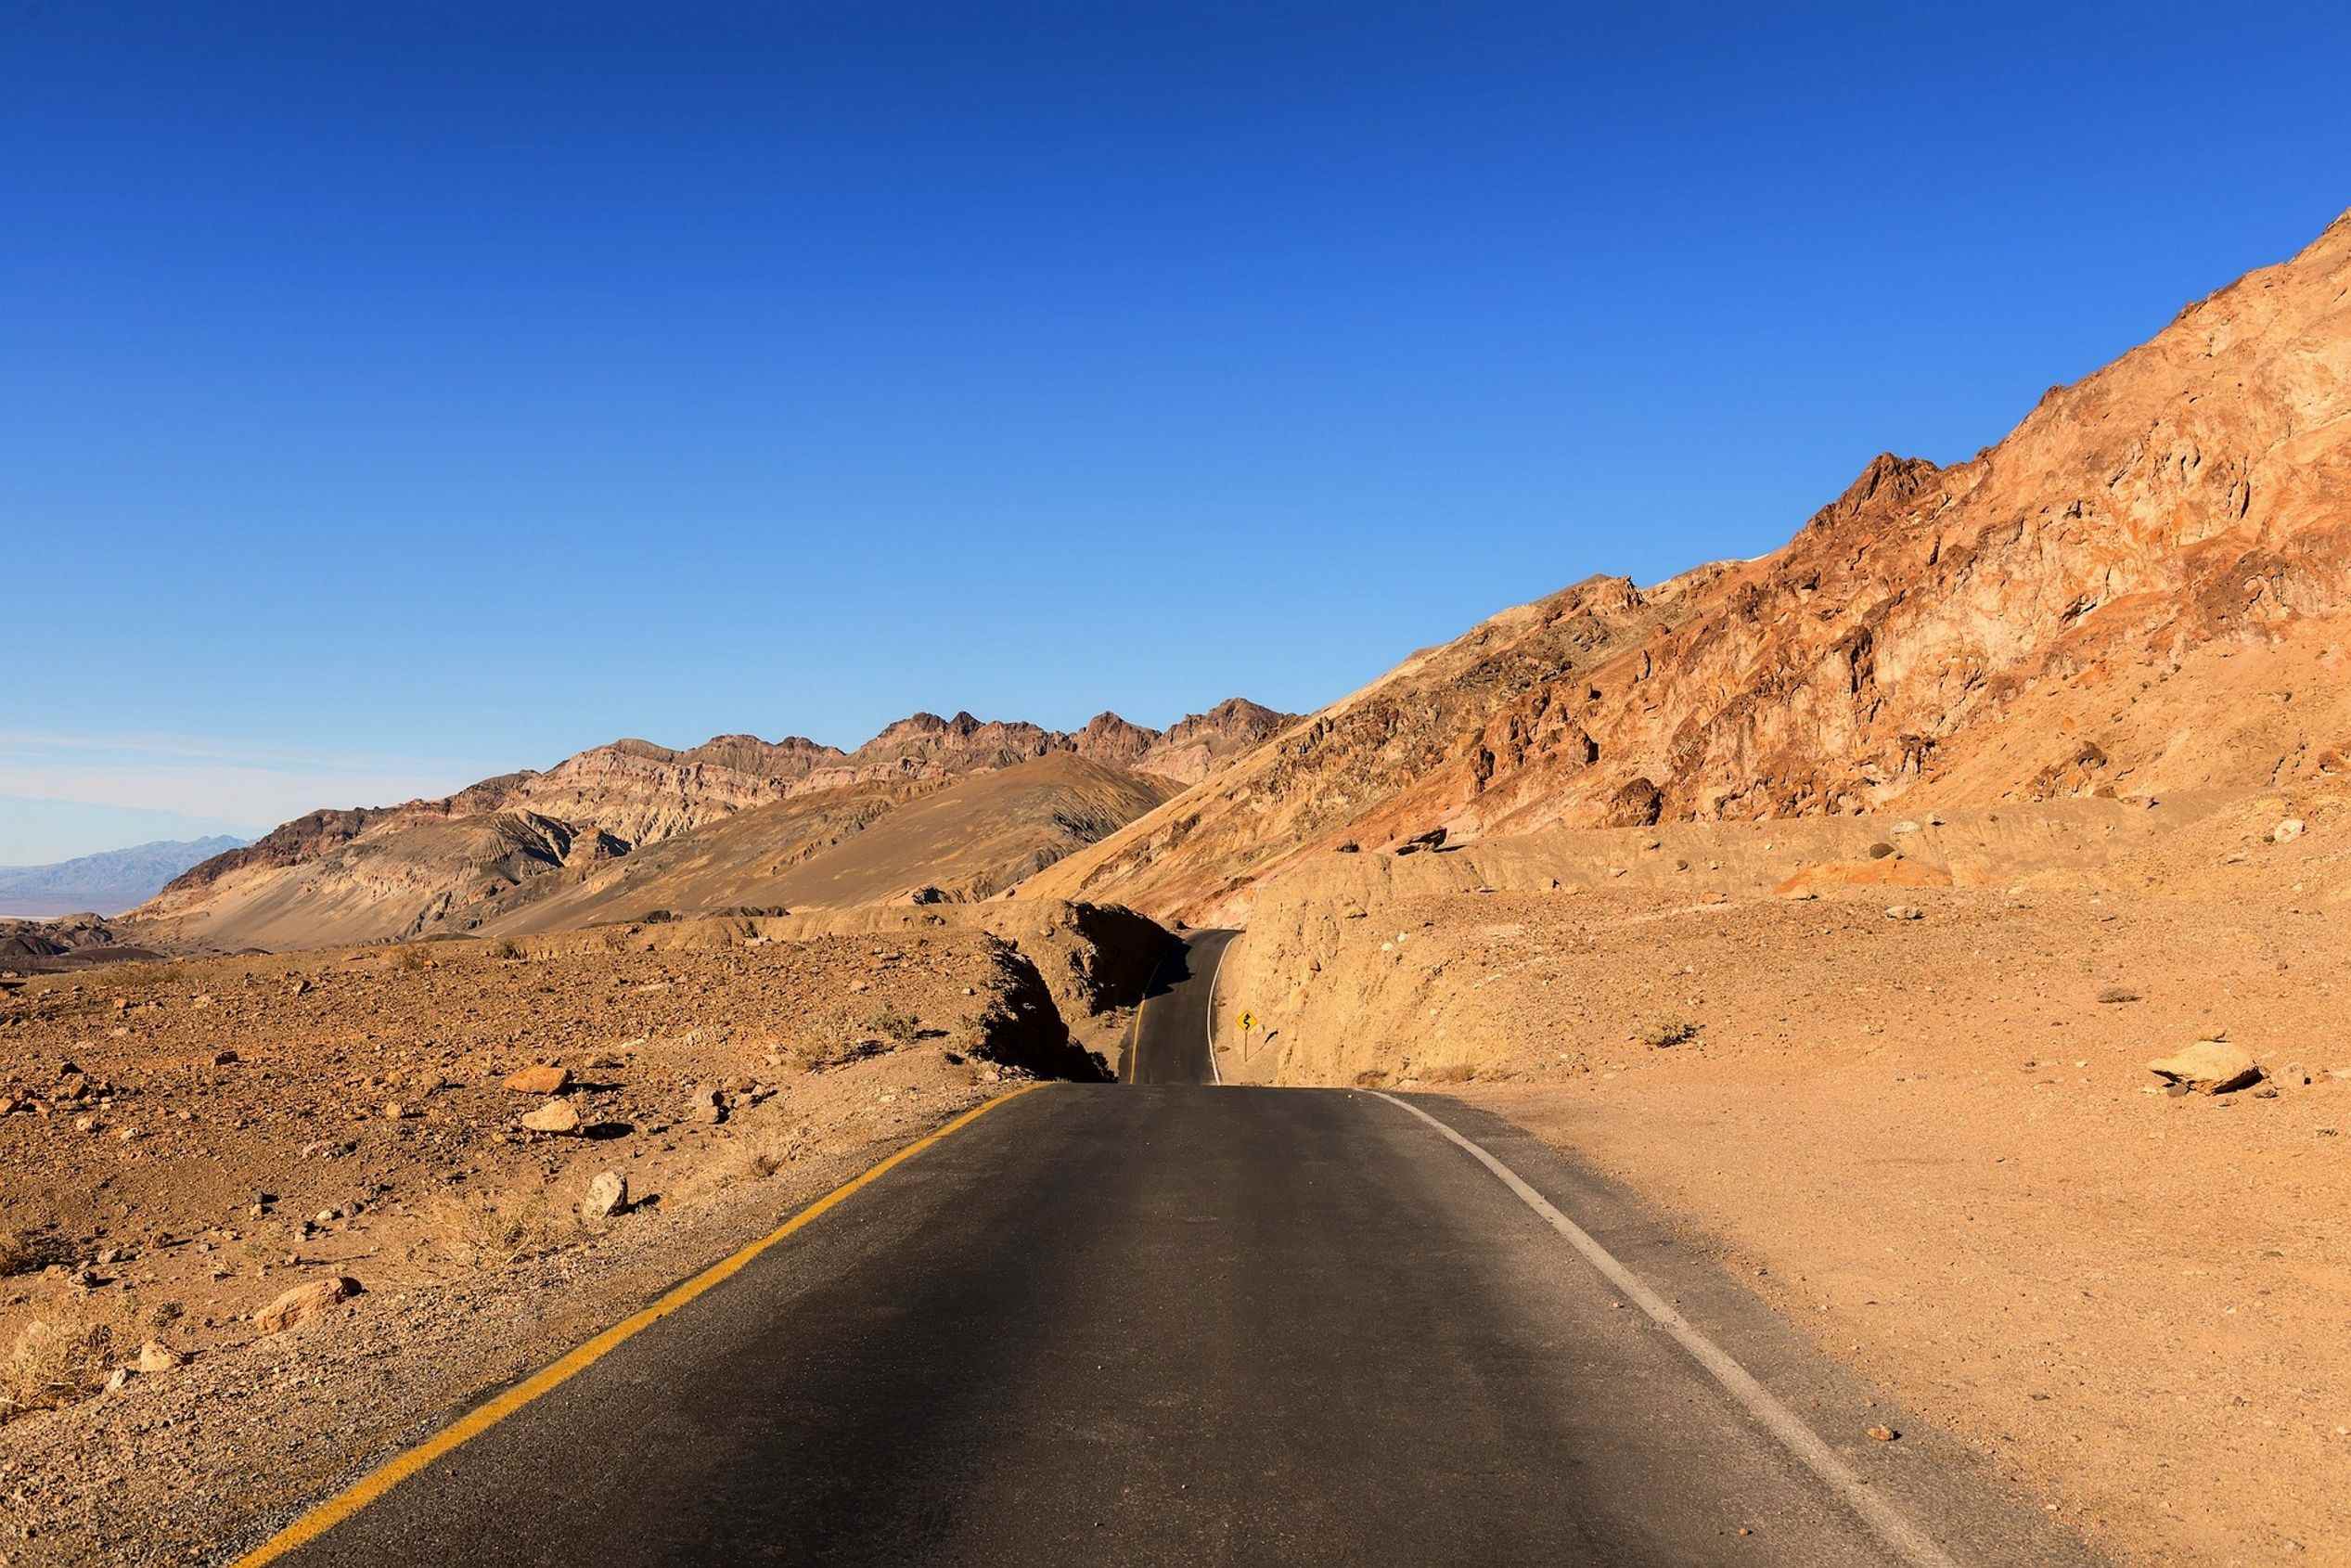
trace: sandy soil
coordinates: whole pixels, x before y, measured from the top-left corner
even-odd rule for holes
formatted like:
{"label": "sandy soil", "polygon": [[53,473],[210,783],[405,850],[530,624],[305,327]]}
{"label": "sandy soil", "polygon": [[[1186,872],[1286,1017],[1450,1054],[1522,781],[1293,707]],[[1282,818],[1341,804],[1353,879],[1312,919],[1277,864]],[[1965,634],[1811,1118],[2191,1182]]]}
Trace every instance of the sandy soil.
{"label": "sandy soil", "polygon": [[[1436,1086],[1475,1097],[1685,1218],[1693,1242],[1719,1251],[1765,1297],[1924,1415],[1983,1446],[2086,1534],[2132,1561],[2221,1563],[2351,1560],[2351,1271],[2339,1220],[2351,1200],[2351,1043],[2341,1026],[2351,961],[2339,924],[2350,825],[2328,802],[2310,802],[2306,832],[2281,845],[2203,817],[2169,859],[2138,842],[2082,885],[2017,893],[1890,885],[1809,899],[1589,892],[1407,894],[1336,906],[1295,898],[1291,925],[1251,929],[1224,971],[1224,1029],[1246,1007],[1274,1029],[1224,1057],[1227,1077]],[[2218,1097],[2165,1095],[2149,1060],[2223,1032],[2268,1071],[2259,1088]]]}
{"label": "sandy soil", "polygon": [[[254,1537],[272,1510],[312,1495],[615,1319],[654,1290],[773,1226],[782,1214],[1015,1078],[1081,1063],[1032,964],[981,931],[937,930],[780,943],[683,926],[539,939],[509,956],[483,942],[134,966],[38,978],[0,1004],[1,1223],[12,1254],[0,1289],[0,1336],[18,1418],[0,1428],[0,1556],[12,1562],[121,1563],[207,1560]],[[364,1292],[289,1331],[265,1333],[254,1315],[290,1287],[342,1276]],[[25,1346],[98,1330],[109,1336],[64,1389],[28,1384]],[[152,1340],[193,1359],[99,1394],[92,1388]],[[606,1170],[626,1176],[633,1207],[607,1219],[580,1213],[593,1176]],[[504,1087],[516,1071],[551,1062],[572,1077],[557,1096]],[[572,1109],[585,1130],[556,1137],[520,1125],[552,1100]]]}

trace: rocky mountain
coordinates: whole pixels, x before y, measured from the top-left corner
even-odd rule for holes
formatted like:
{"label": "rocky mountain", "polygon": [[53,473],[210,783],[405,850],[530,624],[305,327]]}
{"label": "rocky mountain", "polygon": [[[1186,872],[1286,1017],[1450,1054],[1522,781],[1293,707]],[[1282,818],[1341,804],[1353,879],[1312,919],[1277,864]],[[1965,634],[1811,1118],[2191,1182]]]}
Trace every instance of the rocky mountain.
{"label": "rocky mountain", "polygon": [[43,917],[82,912],[115,914],[146,901],[191,866],[245,844],[242,839],[223,835],[189,841],[158,841],[39,866],[0,868],[0,916]]}
{"label": "rocky mountain", "polygon": [[1595,578],[1490,620],[1297,725],[1240,763],[1034,879],[1023,893],[1125,901],[1154,913],[1235,919],[1258,877],[1302,854],[1356,845],[1368,853],[1441,826],[1455,839],[1543,828],[1794,816],[2254,786],[2351,768],[2351,213],[2297,255],[2191,303],[2149,342],[2079,382],[2053,388],[2005,440],[1958,465],[1882,455],[1778,551],[1754,561],[1712,564],[1645,590],[1622,578]]}
{"label": "rocky mountain", "polygon": [[1018,830],[1008,838],[971,830],[989,854],[957,857],[953,877],[966,895],[1008,883],[1115,827],[1262,740],[1288,718],[1237,698],[1160,733],[1105,713],[1073,735],[1031,725],[915,713],[851,752],[792,737],[777,742],[727,734],[682,751],[628,739],[584,751],[548,769],[495,776],[443,799],[316,812],[186,870],[135,914],[140,931],[160,941],[209,947],[292,947],[488,929],[552,930],[558,909],[606,917],[645,884],[649,907],[681,895],[674,885],[653,886],[655,864],[630,877],[607,874],[621,861],[753,814],[759,828],[680,850],[659,865],[696,865],[689,891],[718,905],[761,903],[748,894],[726,896],[730,880],[754,891],[771,884],[781,868],[827,850],[956,780],[1058,759],[1116,775],[1111,781],[1074,769],[1053,775],[1049,789],[1001,798]]}
{"label": "rocky mountain", "polygon": [[1116,829],[1177,791],[1173,782],[1059,752],[927,786],[861,785],[790,796],[596,865],[563,869],[467,913],[463,924],[483,935],[520,935],[636,918],[658,909],[682,918],[740,909],[844,908],[878,903],[962,902],[988,898],[1064,855]]}

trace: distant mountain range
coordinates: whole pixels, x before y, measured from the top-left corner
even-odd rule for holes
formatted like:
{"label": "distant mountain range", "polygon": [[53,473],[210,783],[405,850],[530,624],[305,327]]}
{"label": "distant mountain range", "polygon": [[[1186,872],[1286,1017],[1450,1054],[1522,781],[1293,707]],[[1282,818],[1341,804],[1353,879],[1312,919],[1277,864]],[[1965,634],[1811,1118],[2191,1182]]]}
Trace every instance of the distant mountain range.
{"label": "distant mountain range", "polygon": [[1104,712],[1073,733],[1020,722],[915,713],[851,752],[794,737],[776,741],[733,733],[682,750],[628,739],[586,750],[546,770],[501,774],[443,799],[316,811],[186,869],[135,912],[141,937],[173,948],[276,950],[436,935],[508,936],[632,918],[658,908],[686,915],[742,906],[830,906],[907,898],[966,900],[990,897],[1230,765],[1290,724],[1292,717],[1237,697],[1158,731]]}
{"label": "distant mountain range", "polygon": [[0,916],[41,917],[86,912],[113,915],[145,902],[190,868],[223,853],[243,847],[246,840],[222,835],[189,841],[158,841],[41,866],[0,867]]}

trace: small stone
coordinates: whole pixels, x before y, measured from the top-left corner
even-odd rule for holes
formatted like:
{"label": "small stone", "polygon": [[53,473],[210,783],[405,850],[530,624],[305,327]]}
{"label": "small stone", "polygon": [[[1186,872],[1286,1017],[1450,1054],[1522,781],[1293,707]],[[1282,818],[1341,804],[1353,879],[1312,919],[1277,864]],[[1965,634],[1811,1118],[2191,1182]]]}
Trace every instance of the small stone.
{"label": "small stone", "polygon": [[356,1279],[347,1277],[335,1277],[312,1281],[289,1290],[255,1314],[254,1324],[263,1335],[282,1332],[310,1319],[328,1307],[360,1292],[361,1287]]}
{"label": "small stone", "polygon": [[1869,845],[1868,854],[1872,860],[1886,858],[1897,853],[1891,843],[1880,842]]}
{"label": "small stone", "polygon": [[2288,818],[2280,822],[2272,830],[2270,837],[2273,842],[2283,843],[2299,837],[2305,831],[2305,824],[2301,819]]}
{"label": "small stone", "polygon": [[1867,1429],[1867,1434],[1874,1440],[1882,1443],[1890,1443],[1896,1440],[1899,1433],[1892,1428],[1882,1425],[1874,1425]]}
{"label": "small stone", "polygon": [[159,1342],[149,1341],[143,1345],[135,1362],[135,1369],[141,1373],[153,1374],[173,1369],[185,1364],[187,1358],[186,1355]]}
{"label": "small stone", "polygon": [[124,1389],[136,1374],[134,1369],[127,1367],[115,1369],[109,1377],[105,1384],[105,1391],[109,1394],[118,1393]]}
{"label": "small stone", "polygon": [[531,1131],[555,1135],[565,1135],[577,1131],[581,1124],[580,1116],[569,1101],[558,1099],[550,1100],[520,1118],[521,1126]]}
{"label": "small stone", "polygon": [[2182,1052],[2149,1062],[2149,1069],[2168,1080],[2182,1092],[2192,1090],[2211,1095],[2225,1094],[2247,1087],[2261,1081],[2264,1073],[2246,1050],[2225,1041],[2209,1039],[2196,1042]]}
{"label": "small stone", "polygon": [[1895,835],[1915,834],[1921,830],[1921,826],[1917,821],[1904,820],[1894,825],[1890,831]]}
{"label": "small stone", "polygon": [[2128,987],[2111,985],[2101,989],[2097,995],[2097,1001],[2101,1004],[2123,1004],[2143,1000],[2141,993]]}
{"label": "small stone", "polygon": [[414,1114],[413,1110],[398,1101],[390,1101],[384,1105],[382,1113],[385,1119],[395,1121],[403,1120]]}
{"label": "small stone", "polygon": [[211,1059],[212,1066],[225,1066],[238,1063],[240,1060],[238,1052],[232,1049],[225,1049],[213,1052]]}
{"label": "small stone", "polygon": [[508,1091],[544,1096],[561,1093],[570,1086],[570,1071],[559,1066],[540,1064],[517,1072],[505,1080],[502,1086]]}
{"label": "small stone", "polygon": [[718,1089],[711,1085],[699,1085],[689,1093],[681,1114],[681,1120],[710,1125],[720,1124],[725,1118],[724,1100]]}
{"label": "small stone", "polygon": [[583,1216],[592,1219],[603,1219],[621,1214],[627,1209],[629,1201],[627,1182],[624,1176],[615,1171],[605,1171],[597,1175],[592,1181],[581,1206]]}
{"label": "small stone", "polygon": [[1900,920],[1917,920],[1922,919],[1924,911],[1917,906],[1906,905],[1895,905],[1887,907],[1884,912],[1886,919]]}

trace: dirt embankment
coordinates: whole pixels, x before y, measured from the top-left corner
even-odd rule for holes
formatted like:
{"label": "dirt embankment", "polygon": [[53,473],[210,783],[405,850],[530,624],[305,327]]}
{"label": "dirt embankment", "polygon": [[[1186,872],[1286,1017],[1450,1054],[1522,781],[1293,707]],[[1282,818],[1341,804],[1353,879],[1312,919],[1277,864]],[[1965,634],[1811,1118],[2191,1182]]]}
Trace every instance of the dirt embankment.
{"label": "dirt embankment", "polygon": [[[460,1407],[615,1320],[658,1288],[772,1227],[782,1214],[962,1109],[1038,1073],[1091,1077],[1099,1068],[1064,1023],[1057,996],[1115,996],[1134,958],[1105,958],[1086,933],[1129,935],[1109,913],[1066,908],[1024,910],[1026,952],[970,921],[776,937],[720,920],[614,928],[512,943],[454,941],[302,955],[124,965],[32,979],[0,1003],[0,1352],[7,1353],[0,1431],[0,1551],[16,1562],[143,1563],[216,1558]],[[291,1291],[345,1279],[361,1288],[281,1330],[271,1308]]]}
{"label": "dirt embankment", "polygon": [[[1471,1095],[1659,1202],[1819,1342],[1993,1457],[2091,1536],[2136,1562],[2350,1561],[2351,1356],[2341,1325],[2351,1278],[2334,1220],[2351,1202],[2351,1043],[2340,1025],[2351,969],[2340,922],[2351,901],[2351,800],[2317,790],[2216,803],[2144,834],[2130,826],[2165,812],[2065,813],[1967,840],[1981,872],[1929,886],[1950,856],[1852,857],[1844,845],[1807,844],[1813,865],[1874,868],[1880,886],[1821,879],[1809,898],[1748,893],[1795,877],[1784,822],[1747,843],[1702,846],[1672,830],[1602,835],[1562,855],[1557,892],[1533,843],[1354,867],[1272,886],[1222,971],[1220,1034],[1227,1079],[1397,1085]],[[2237,1093],[2168,1095],[2148,1062],[2218,1035],[2262,1065],[2265,1080]],[[2035,843],[2068,864],[2017,877]],[[1246,1008],[1268,1025],[1241,1044],[1233,1015]],[[1472,892],[1488,873],[1541,890]],[[1584,888],[1590,865],[1627,873]]]}

